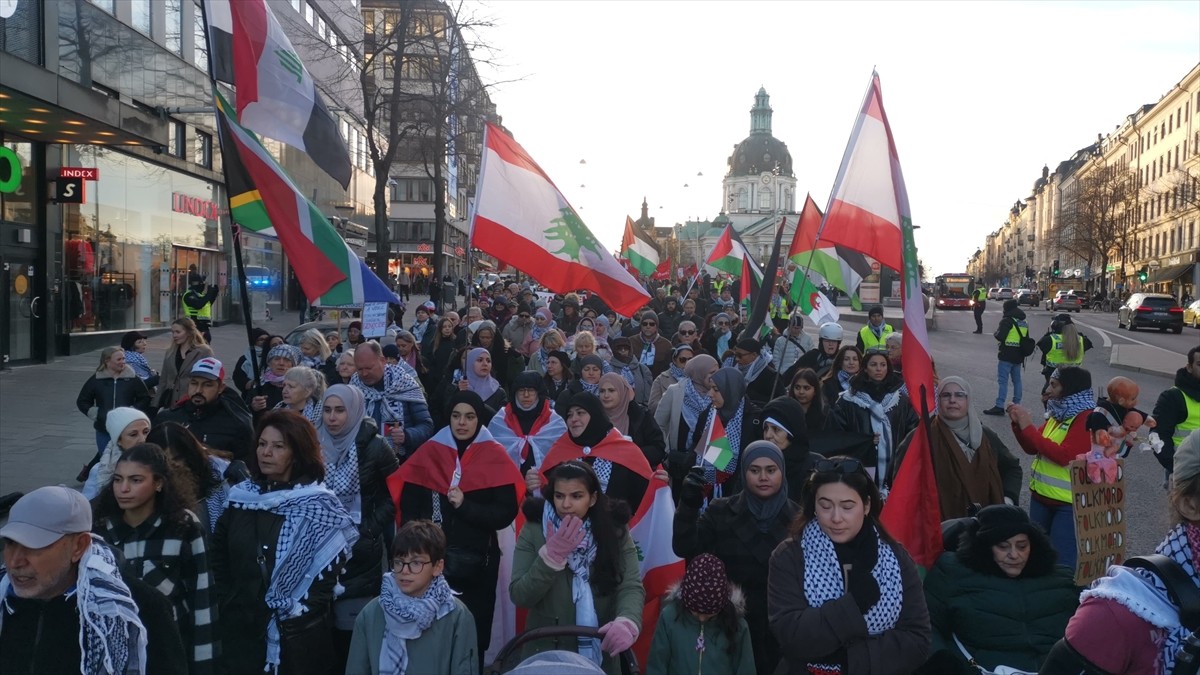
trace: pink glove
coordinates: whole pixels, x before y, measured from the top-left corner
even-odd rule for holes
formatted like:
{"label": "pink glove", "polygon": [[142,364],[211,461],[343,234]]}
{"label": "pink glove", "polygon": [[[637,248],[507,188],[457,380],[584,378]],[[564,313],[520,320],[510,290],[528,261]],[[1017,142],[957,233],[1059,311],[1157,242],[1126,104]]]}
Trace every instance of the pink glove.
{"label": "pink glove", "polygon": [[585,535],[583,527],[583,521],[572,515],[567,515],[555,532],[550,536],[545,545],[545,557],[549,563],[561,568],[566,562],[568,556],[582,541]]}
{"label": "pink glove", "polygon": [[619,617],[599,628],[598,632],[603,635],[601,646],[602,651],[614,656],[631,648],[638,638],[639,631],[636,625],[630,619]]}

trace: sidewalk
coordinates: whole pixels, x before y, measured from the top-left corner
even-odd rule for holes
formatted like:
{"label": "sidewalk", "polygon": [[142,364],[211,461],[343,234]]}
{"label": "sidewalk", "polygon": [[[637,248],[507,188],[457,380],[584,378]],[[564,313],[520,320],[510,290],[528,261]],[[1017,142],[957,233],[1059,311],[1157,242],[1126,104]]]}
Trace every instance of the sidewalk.
{"label": "sidewalk", "polygon": [[1173,377],[1180,368],[1181,356],[1170,352],[1163,348],[1136,344],[1114,344],[1111,349],[1109,364],[1114,367],[1139,372],[1158,374]]}
{"label": "sidewalk", "polygon": [[[73,487],[80,485],[73,480],[83,464],[90,460],[96,450],[93,422],[76,410],[75,401],[83,384],[99,365],[99,350],[92,352],[58,358],[51,363],[22,366],[0,371],[0,495],[15,491],[27,492],[40,486],[61,484]],[[247,333],[243,324],[227,324],[211,329],[214,351],[229,373],[247,347]],[[273,334],[285,335],[299,324],[299,312],[275,313],[272,320],[255,324]],[[165,331],[150,338],[146,356],[152,367],[160,370],[171,335]],[[407,304],[406,323],[411,323],[414,308],[429,298],[414,295]],[[114,344],[119,343],[120,335],[113,335]]]}

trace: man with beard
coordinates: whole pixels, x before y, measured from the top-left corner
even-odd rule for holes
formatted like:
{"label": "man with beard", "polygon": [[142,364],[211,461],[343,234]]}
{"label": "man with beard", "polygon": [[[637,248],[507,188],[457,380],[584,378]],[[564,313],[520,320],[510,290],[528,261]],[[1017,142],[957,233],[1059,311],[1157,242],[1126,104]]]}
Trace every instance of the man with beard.
{"label": "man with beard", "polygon": [[634,335],[630,337],[631,354],[633,359],[649,368],[653,378],[667,369],[670,363],[672,346],[670,341],[659,333],[659,319],[657,313],[651,310],[645,310],[641,313],[640,322],[640,331]]}
{"label": "man with beard", "polygon": [[189,429],[200,442],[209,447],[232,453],[236,460],[247,461],[254,449],[254,438],[251,412],[241,397],[225,384],[223,364],[215,358],[210,357],[199,360],[191,371],[187,392],[187,399],[172,409],[159,414],[155,423],[177,422]]}

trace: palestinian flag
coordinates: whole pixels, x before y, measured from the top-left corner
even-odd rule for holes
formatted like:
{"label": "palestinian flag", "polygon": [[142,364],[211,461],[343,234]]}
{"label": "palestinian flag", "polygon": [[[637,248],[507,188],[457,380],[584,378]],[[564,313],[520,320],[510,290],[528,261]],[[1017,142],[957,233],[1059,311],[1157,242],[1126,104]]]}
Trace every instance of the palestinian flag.
{"label": "palestinian flag", "polygon": [[821,227],[822,214],[809,194],[806,199],[788,254],[789,259],[796,267],[792,283],[791,298],[794,304],[801,302],[800,294],[804,288],[801,277],[805,275],[805,269],[818,276],[830,286],[840,289],[850,297],[853,304],[858,307],[858,289],[864,277],[870,274],[870,264],[861,253],[847,249],[828,241],[818,241],[817,234]]}
{"label": "palestinian flag", "polygon": [[233,119],[230,105],[214,87],[214,92],[226,180],[233,219],[238,225],[257,234],[278,239],[293,266],[298,281],[311,305],[329,307],[361,305],[365,302],[400,302],[348,246],[325,217],[300,191],[253,135]]}
{"label": "palestinian flag", "polygon": [[316,164],[341,184],[344,189],[348,187],[352,171],[349,155],[335,119],[328,109],[312,78],[265,0],[204,0],[212,53],[210,57],[213,78],[236,87],[237,117],[242,126],[264,136],[281,141],[309,155]]}
{"label": "palestinian flag", "polygon": [[745,245],[736,231],[731,224],[726,227],[706,261],[708,265],[735,277],[751,276],[760,285],[764,275],[750,255]]}
{"label": "palestinian flag", "polygon": [[630,266],[639,274],[644,277],[653,275],[660,264],[661,258],[657,247],[651,239],[627,216],[621,247],[620,257],[628,261]]}
{"label": "palestinian flag", "polygon": [[709,427],[703,459],[714,467],[719,473],[732,474],[736,468],[736,459],[722,423],[718,415],[713,414],[711,423]]}

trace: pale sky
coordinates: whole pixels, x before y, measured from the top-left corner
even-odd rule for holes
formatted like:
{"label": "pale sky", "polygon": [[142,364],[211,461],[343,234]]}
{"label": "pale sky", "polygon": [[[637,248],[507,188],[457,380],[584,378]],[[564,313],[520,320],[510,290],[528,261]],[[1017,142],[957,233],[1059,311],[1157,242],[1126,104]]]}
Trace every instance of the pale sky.
{"label": "pale sky", "polygon": [[1200,61],[1200,2],[771,2],[699,0],[490,0],[482,8],[498,24],[481,36],[494,46],[503,69],[489,79],[523,79],[500,85],[492,95],[505,124],[560,188],[601,241],[614,249],[619,244],[626,214],[637,218],[644,195],[658,226],[716,217],[722,207],[721,184],[733,146],[748,136],[753,96],[762,85],[771,96],[774,136],[789,145],[801,197],[808,190],[823,210],[873,66],[880,74],[885,104],[907,182],[919,253],[933,273],[963,271],[969,256],[1002,224],[1014,202],[1026,198],[1045,163],[1050,169],[1116,126],[1142,104],[1157,102]]}

